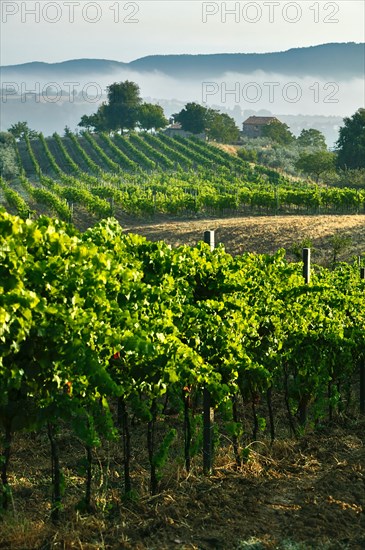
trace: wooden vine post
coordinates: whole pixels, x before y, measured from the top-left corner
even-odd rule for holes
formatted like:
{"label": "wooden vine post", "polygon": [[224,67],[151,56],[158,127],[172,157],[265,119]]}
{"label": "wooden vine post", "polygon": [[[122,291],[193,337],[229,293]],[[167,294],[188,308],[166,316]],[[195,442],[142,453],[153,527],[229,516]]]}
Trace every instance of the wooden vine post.
{"label": "wooden vine post", "polygon": [[311,263],[310,248],[303,248],[302,255],[303,253],[303,275],[305,282],[305,284],[309,284],[310,280],[310,265]]}
{"label": "wooden vine post", "polygon": [[[365,359],[362,359],[362,360],[360,364],[359,374],[360,380],[360,411],[363,415],[365,412]],[[360,278],[361,280],[365,280],[365,268],[361,266],[360,271]]]}
{"label": "wooden vine post", "polygon": [[[211,396],[209,390],[204,387],[203,396],[203,470],[205,475],[209,475],[212,473],[213,457],[213,436],[214,414],[214,409],[211,405]],[[204,232],[204,242],[210,245],[211,252],[215,249],[214,230],[209,230]]]}
{"label": "wooden vine post", "polygon": [[[303,276],[305,284],[309,285],[310,281],[310,275],[311,263],[310,248],[303,248],[302,252],[303,264]],[[298,409],[299,415],[299,421],[302,426],[306,425],[307,419],[307,407],[310,396],[306,393],[301,397]]]}

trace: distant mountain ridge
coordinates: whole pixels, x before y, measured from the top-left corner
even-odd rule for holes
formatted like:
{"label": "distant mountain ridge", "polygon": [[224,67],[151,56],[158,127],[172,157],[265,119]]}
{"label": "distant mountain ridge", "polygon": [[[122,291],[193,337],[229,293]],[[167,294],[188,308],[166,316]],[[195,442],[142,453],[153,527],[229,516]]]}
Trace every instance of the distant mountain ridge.
{"label": "distant mountain ridge", "polygon": [[27,76],[31,74],[43,75],[47,77],[69,75],[67,76],[95,73],[100,75],[122,70],[131,70],[141,73],[149,73],[158,72],[170,77],[197,77],[201,78],[216,77],[229,73],[249,74],[258,71],[296,76],[315,76],[329,78],[347,79],[357,77],[364,77],[365,69],[365,43],[331,43],[314,46],[290,49],[286,51],[265,53],[181,54],[152,55],[140,58],[128,63],[102,59],[77,59],[54,63],[35,62],[1,67],[2,78],[15,74]]}
{"label": "distant mountain ridge", "polygon": [[91,72],[95,72],[101,74],[105,73],[110,74],[111,70],[124,68],[128,68],[128,63],[125,63],[111,60],[101,59],[75,59],[61,62],[50,63],[38,61],[15,65],[2,66],[1,70],[3,74],[10,72],[18,72],[28,75],[35,72],[38,74],[50,74],[56,72],[59,74],[70,74],[74,73],[81,74],[88,74]]}

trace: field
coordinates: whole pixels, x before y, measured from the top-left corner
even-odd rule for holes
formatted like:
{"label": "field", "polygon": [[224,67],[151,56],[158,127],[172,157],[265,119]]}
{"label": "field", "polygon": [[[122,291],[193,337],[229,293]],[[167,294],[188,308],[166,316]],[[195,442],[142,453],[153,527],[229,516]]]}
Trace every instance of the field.
{"label": "field", "polygon": [[347,215],[293,216],[255,216],[180,220],[165,220],[161,217],[153,222],[149,221],[142,223],[127,217],[121,218],[121,223],[124,230],[143,235],[152,240],[164,240],[173,246],[184,244],[195,246],[206,230],[215,230],[216,243],[222,243],[228,253],[235,255],[250,252],[273,254],[280,248],[286,248],[288,259],[294,259],[290,251],[294,245],[308,239],[312,242],[313,250],[313,261],[328,266],[332,260],[333,252],[333,245],[330,240],[336,235],[340,235],[350,240],[340,256],[340,260],[348,260],[365,252],[365,221],[363,215]]}
{"label": "field", "polygon": [[215,146],[198,141],[168,138],[164,135],[152,136],[148,134],[113,137],[86,133],[81,137],[71,134],[63,138],[56,134],[50,138],[42,137],[13,144],[20,172],[19,177],[0,181],[0,201],[9,212],[27,217],[42,214],[59,217],[82,230],[92,226],[100,219],[111,215],[115,216],[125,230],[143,234],[154,240],[161,238],[174,245],[183,243],[195,244],[206,229],[217,229],[216,242],[222,242],[230,253],[235,254],[250,251],[273,253],[280,247],[286,248],[289,257],[291,248],[307,240],[312,244],[313,260],[327,266],[333,259],[333,237],[338,237],[347,241],[339,256],[343,260],[362,254],[365,242],[362,218],[365,202],[365,195],[362,190],[325,187],[283,176],[273,170],[244,162],[237,157],[235,147]]}
{"label": "field", "polygon": [[9,145],[18,165],[18,176],[0,180],[0,202],[11,212],[26,217],[43,213],[56,216],[63,220],[72,222],[81,229],[94,224],[98,220],[112,215],[121,221],[125,215],[146,219],[162,215],[191,218],[198,216],[210,217],[262,215],[362,214],[365,206],[365,193],[363,189],[345,188],[326,187],[287,177],[272,169],[247,163],[238,157],[208,143],[184,138],[172,139],[162,134],[155,136],[150,134],[110,137],[106,134],[96,135],[85,133],[81,137],[73,134],[63,138],[56,134],[51,138],[45,138],[41,133],[38,138]]}
{"label": "field", "polygon": [[[0,548],[23,549],[214,549],[359,549],[365,546],[365,445],[359,374],[364,359],[365,293],[357,262],[365,247],[364,207],[365,195],[361,190],[328,188],[288,179],[272,170],[252,166],[208,144],[148,136],[115,137],[89,135],[43,138],[16,145],[19,176],[1,180],[0,200],[10,214],[20,214],[20,219],[0,211],[2,268],[5,292],[0,295],[0,312],[3,322],[0,344],[0,416],[4,431],[0,499],[5,511],[0,518]],[[310,286],[303,283],[300,252],[310,242],[315,265]],[[207,229],[214,229],[226,252],[198,244]],[[52,215],[68,223],[39,218],[39,214]],[[207,475],[207,459],[214,462],[212,475]],[[215,408],[214,430],[209,420]]]}

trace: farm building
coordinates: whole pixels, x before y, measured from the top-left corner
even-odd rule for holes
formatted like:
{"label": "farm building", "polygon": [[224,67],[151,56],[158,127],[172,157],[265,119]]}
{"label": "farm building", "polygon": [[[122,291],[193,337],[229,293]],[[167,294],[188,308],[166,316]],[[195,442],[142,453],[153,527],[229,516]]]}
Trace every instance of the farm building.
{"label": "farm building", "polygon": [[187,137],[194,135],[196,137],[203,140],[206,140],[206,136],[204,133],[196,134],[192,134],[191,132],[183,130],[180,123],[171,123],[164,131],[164,132],[167,136],[172,137],[176,136]]}
{"label": "farm building", "polygon": [[253,138],[262,137],[262,131],[263,127],[270,123],[274,121],[280,122],[276,117],[272,116],[251,116],[245,120],[242,125],[242,135],[246,137]]}

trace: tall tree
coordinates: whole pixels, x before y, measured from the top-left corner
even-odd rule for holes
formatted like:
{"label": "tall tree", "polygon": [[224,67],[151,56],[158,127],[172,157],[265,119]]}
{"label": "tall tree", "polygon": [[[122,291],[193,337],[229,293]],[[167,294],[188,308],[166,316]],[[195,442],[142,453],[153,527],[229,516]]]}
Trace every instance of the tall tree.
{"label": "tall tree", "polygon": [[38,135],[39,134],[35,131],[30,129],[27,122],[23,121],[24,122],[18,122],[12,125],[11,126],[8,130],[14,137],[16,140],[20,141],[24,140],[26,136],[30,139],[35,139]]}
{"label": "tall tree", "polygon": [[102,131],[117,131],[132,130],[137,126],[140,106],[142,102],[139,86],[135,83],[127,80],[123,82],[116,82],[107,87],[107,102],[102,103],[95,114],[89,115],[83,115],[78,126],[89,129],[93,129],[97,132]]}
{"label": "tall tree", "polygon": [[108,126],[112,130],[119,130],[123,133],[126,130],[133,130],[136,126],[138,122],[139,109],[142,102],[139,85],[131,81],[126,80],[126,81],[118,83],[114,83],[107,87],[107,92],[108,102],[105,108],[105,114]]}
{"label": "tall tree", "polygon": [[238,140],[239,134],[239,129],[236,124],[233,118],[225,113],[220,113],[216,110],[210,109],[208,118],[207,133],[209,139],[215,140],[221,142],[233,142]]}
{"label": "tall tree", "polygon": [[311,176],[315,177],[317,183],[319,179],[319,176],[323,173],[334,169],[336,156],[334,153],[325,150],[321,150],[313,153],[307,153],[301,154],[299,159],[295,165],[297,169]]}
{"label": "tall tree", "polygon": [[341,127],[339,131],[339,137],[336,143],[338,155],[337,158],[337,165],[339,168],[348,169],[365,168],[365,108],[360,108],[350,117],[344,118],[344,126]]}
{"label": "tall tree", "polygon": [[193,102],[186,104],[184,108],[178,113],[173,116],[174,120],[180,123],[183,130],[191,132],[194,134],[204,133],[208,125],[209,113],[209,109],[198,104]]}
{"label": "tall tree", "polygon": [[316,129],[311,128],[309,129],[303,129],[297,139],[297,144],[301,147],[315,147],[319,148],[326,149],[326,144],[325,137],[322,132]]}
{"label": "tall tree", "polygon": [[164,115],[163,108],[159,105],[148,103],[144,103],[139,107],[138,120],[139,124],[141,128],[148,131],[153,129],[158,130],[165,127],[169,123]]}
{"label": "tall tree", "polygon": [[287,144],[294,143],[295,139],[294,135],[290,131],[288,125],[279,121],[275,120],[267,124],[263,127],[262,134],[264,137],[268,137],[272,140],[280,144]]}

